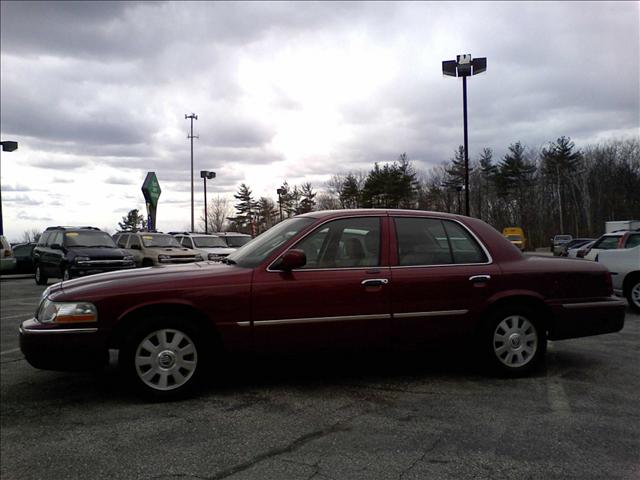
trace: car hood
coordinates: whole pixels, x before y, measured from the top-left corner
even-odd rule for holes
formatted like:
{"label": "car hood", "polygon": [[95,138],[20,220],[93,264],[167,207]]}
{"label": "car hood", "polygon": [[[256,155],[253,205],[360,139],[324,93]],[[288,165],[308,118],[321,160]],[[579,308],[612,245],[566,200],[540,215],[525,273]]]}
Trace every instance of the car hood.
{"label": "car hood", "polygon": [[217,254],[222,255],[227,255],[232,253],[237,250],[236,248],[224,247],[198,247],[198,249],[206,252],[209,253]]}
{"label": "car hood", "polygon": [[188,253],[193,254],[197,253],[193,250],[185,247],[145,247],[145,250],[150,253],[156,253],[160,254],[167,253]]}
{"label": "car hood", "polygon": [[104,259],[109,258],[120,259],[126,255],[127,255],[123,250],[119,248],[99,247],[75,247],[66,247],[68,252],[75,256],[86,256],[94,258],[100,258]]}
{"label": "car hood", "polygon": [[56,290],[56,299],[88,299],[93,296],[100,297],[128,293],[132,291],[154,290],[186,284],[193,285],[204,283],[211,285],[219,283],[224,284],[230,277],[238,274],[245,275],[251,275],[251,270],[235,266],[213,262],[197,262],[180,265],[164,265],[103,273],[65,281],[60,284],[61,288]]}

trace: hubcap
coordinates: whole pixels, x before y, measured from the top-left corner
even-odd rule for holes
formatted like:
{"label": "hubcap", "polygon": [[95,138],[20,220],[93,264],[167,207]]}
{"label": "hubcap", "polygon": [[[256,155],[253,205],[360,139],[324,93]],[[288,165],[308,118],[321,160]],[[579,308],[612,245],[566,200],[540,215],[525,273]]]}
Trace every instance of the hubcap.
{"label": "hubcap", "polygon": [[40,281],[41,279],[40,267],[38,266],[36,266],[35,275],[37,281]]}
{"label": "hubcap", "polygon": [[636,307],[640,308],[640,282],[635,284],[631,291],[631,298]]}
{"label": "hubcap", "polygon": [[518,315],[512,315],[502,320],[495,329],[493,337],[493,346],[494,352],[500,362],[509,367],[514,368],[522,367],[530,362],[534,358],[538,343],[538,334],[533,324],[525,317]]}
{"label": "hubcap", "polygon": [[135,366],[137,374],[144,384],[155,390],[167,391],[176,389],[185,385],[195,373],[197,365],[197,352],[194,342],[183,332],[173,329],[161,329],[151,333],[140,342],[135,354]]}

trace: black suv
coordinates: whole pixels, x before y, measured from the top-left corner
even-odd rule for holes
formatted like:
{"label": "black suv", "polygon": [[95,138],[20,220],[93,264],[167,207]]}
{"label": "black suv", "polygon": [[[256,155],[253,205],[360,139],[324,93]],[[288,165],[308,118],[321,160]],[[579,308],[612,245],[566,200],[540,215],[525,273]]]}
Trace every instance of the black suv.
{"label": "black suv", "polygon": [[69,227],[57,226],[46,228],[33,251],[36,284],[45,285],[49,277],[56,277],[65,280],[75,277],[136,267],[133,257],[117,247],[112,238],[106,233],[94,227]]}

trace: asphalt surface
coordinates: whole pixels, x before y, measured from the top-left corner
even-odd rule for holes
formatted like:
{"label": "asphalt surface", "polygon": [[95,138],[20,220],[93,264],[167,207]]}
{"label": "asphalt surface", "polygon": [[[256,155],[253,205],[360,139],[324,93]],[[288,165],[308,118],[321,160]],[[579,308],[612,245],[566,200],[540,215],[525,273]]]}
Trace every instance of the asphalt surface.
{"label": "asphalt surface", "polygon": [[628,313],[625,327],[621,333],[551,343],[545,365],[530,378],[500,379],[478,372],[461,344],[443,345],[441,350],[419,355],[395,352],[347,357],[319,354],[309,358],[228,359],[219,369],[228,372],[220,382],[206,387],[197,397],[179,402],[161,404],[145,403],[123,388],[115,371],[97,374],[38,371],[27,364],[18,348],[17,326],[33,313],[42,291],[31,278],[1,277],[0,478],[5,479],[132,479],[443,479],[557,479],[640,479],[640,315]]}

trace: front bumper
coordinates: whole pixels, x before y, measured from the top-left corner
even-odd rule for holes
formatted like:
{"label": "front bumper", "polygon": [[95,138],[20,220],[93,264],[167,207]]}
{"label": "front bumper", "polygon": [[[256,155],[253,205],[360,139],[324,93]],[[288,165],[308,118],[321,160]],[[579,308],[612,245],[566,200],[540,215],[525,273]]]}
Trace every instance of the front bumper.
{"label": "front bumper", "polygon": [[134,263],[130,265],[119,265],[115,266],[103,265],[71,265],[69,268],[69,272],[71,277],[75,278],[94,274],[110,272],[131,269],[136,267]]}
{"label": "front bumper", "polygon": [[29,363],[34,367],[47,370],[79,371],[100,369],[105,366],[108,361],[108,353],[106,337],[95,327],[81,328],[55,328],[45,327],[33,318],[22,323],[19,328],[20,349]]}
{"label": "front bumper", "polygon": [[550,327],[548,336],[550,340],[558,340],[618,332],[624,327],[624,322],[626,306],[626,302],[614,297],[608,297],[584,302],[567,302],[552,306],[554,318]]}

